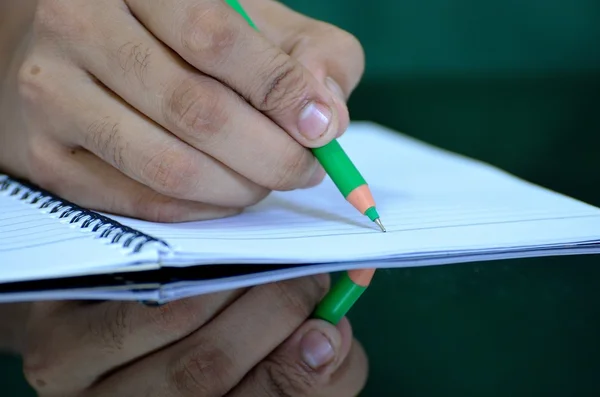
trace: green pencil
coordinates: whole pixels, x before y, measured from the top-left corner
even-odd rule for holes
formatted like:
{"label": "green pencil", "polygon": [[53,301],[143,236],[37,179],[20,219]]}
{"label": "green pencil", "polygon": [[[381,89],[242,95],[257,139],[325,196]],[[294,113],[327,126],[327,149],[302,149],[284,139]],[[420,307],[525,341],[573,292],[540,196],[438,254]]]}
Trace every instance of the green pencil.
{"label": "green pencil", "polygon": [[321,319],[335,325],[344,317],[354,304],[362,295],[369,285],[376,269],[361,269],[359,270],[352,270],[344,273],[341,277],[319,304],[313,313],[313,317]]}
{"label": "green pencil", "polygon": [[[340,145],[337,140],[333,140],[329,143],[319,148],[313,148],[312,152],[323,167],[345,199],[359,211],[378,225],[382,232],[386,232],[375,206],[375,202],[365,180]],[[321,319],[335,325],[342,319],[367,288],[374,274],[375,269],[365,269],[363,270],[355,270],[344,273],[341,278],[331,289],[315,310],[313,317]],[[251,27],[258,31],[257,27],[237,0],[224,0],[229,5],[245,19]]]}

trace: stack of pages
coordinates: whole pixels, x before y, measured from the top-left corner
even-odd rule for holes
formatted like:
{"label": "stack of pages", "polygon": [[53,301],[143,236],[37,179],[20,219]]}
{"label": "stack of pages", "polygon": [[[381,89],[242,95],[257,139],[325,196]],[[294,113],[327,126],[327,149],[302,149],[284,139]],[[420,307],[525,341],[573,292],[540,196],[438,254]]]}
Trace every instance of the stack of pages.
{"label": "stack of pages", "polygon": [[552,255],[590,254],[600,252],[600,209],[524,181],[483,163],[436,148],[372,123],[354,122],[340,142],[370,185],[382,220],[388,231],[384,233],[347,203],[329,179],[313,189],[272,193],[268,198],[237,216],[220,220],[171,224],[159,224],[89,211],[8,176],[0,175],[0,301],[14,301],[52,299],[107,299],[167,301],[188,296],[253,285],[312,274],[367,267],[393,268]]}

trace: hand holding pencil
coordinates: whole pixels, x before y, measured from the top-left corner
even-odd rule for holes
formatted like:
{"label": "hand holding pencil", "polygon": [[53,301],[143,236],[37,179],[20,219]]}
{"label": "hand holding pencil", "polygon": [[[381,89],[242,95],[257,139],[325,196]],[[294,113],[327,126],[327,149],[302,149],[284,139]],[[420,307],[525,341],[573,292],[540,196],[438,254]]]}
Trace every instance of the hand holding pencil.
{"label": "hand holding pencil", "polygon": [[[344,31],[294,12],[273,0],[252,0],[246,2],[262,33],[252,32],[222,0],[195,1],[191,0],[29,1],[3,2],[2,14],[21,35],[0,35],[0,41],[14,37],[10,45],[0,44],[0,73],[7,84],[1,87],[0,168],[79,205],[94,210],[159,222],[181,222],[230,216],[261,200],[272,190],[288,190],[314,186],[324,179],[323,162],[305,148],[322,148],[345,130],[348,120],[345,100],[361,77],[364,60],[360,44]],[[306,320],[326,290],[321,277],[309,277],[255,288],[194,297],[155,308],[131,302],[36,302],[23,311],[23,318],[3,316],[3,325],[16,339],[0,341],[23,355],[27,378],[40,397],[60,395],[178,395],[279,396],[283,391],[290,395],[355,395],[363,387],[367,373],[366,358],[345,318],[335,326],[318,319]],[[357,210],[376,219],[367,195],[351,192],[365,185],[354,173],[354,183],[340,198],[364,197]],[[299,101],[299,91],[319,100],[325,107]]]}
{"label": "hand holding pencil", "polygon": [[[336,140],[332,141],[320,147],[313,147],[312,151],[343,196],[349,202],[361,213],[367,216],[371,221],[375,222],[382,232],[386,232],[376,208],[374,199],[365,180]],[[369,285],[374,274],[374,269],[366,269],[364,270],[354,270],[346,273],[323,299],[317,307],[314,316],[336,325],[347,313]],[[224,0],[250,24],[256,31],[258,28],[237,0]]]}
{"label": "hand holding pencil", "polygon": [[[316,186],[326,176],[322,165],[307,148],[320,148],[347,130],[348,112],[345,99],[360,80],[364,61],[360,44],[347,33],[289,10],[283,5],[273,0],[251,0],[246,3],[265,32],[256,32],[222,0],[197,1],[189,0],[146,1],[142,0],[79,1],[69,2],[46,0],[28,5],[39,17],[23,23],[21,42],[10,46],[21,49],[13,61],[3,90],[0,159],[0,170],[31,182],[78,205],[98,211],[159,222],[179,222],[219,218],[234,215],[265,198],[272,191],[284,191]],[[7,57],[0,57],[0,71],[4,70]]]}
{"label": "hand holding pencil", "polygon": [[[375,222],[382,232],[386,232],[376,208],[375,201],[365,180],[338,142],[335,139],[322,146],[318,146],[311,142],[310,146],[313,153],[339,190],[345,199],[361,213],[367,216],[371,221]],[[258,30],[257,26],[243,8],[237,0],[225,0],[229,5],[245,19],[253,29]]]}

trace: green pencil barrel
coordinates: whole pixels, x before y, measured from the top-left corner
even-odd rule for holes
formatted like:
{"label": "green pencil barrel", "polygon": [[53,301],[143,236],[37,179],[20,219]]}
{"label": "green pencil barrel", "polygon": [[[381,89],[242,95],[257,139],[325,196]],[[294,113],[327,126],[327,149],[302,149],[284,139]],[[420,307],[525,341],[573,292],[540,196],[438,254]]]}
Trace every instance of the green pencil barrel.
{"label": "green pencil barrel", "polygon": [[312,317],[321,319],[335,325],[341,320],[365,291],[367,287],[363,287],[356,284],[350,279],[346,272],[342,276],[325,297],[319,304]]}
{"label": "green pencil barrel", "polygon": [[356,188],[367,183],[345,152],[337,140],[334,140],[322,147],[312,149],[313,153],[344,197],[345,198]]}

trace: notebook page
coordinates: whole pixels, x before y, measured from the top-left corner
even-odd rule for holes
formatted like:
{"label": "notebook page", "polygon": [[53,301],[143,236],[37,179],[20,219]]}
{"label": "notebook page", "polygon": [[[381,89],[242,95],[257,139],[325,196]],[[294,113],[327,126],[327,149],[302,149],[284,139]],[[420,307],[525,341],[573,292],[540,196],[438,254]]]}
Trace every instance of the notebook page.
{"label": "notebook page", "polygon": [[[108,245],[106,241],[98,239],[96,234],[82,228],[78,225],[69,223],[70,218],[59,219],[59,213],[50,214],[48,209],[43,210],[36,206],[9,195],[9,191],[0,191],[0,283],[23,281],[44,278],[93,274],[138,263],[139,268],[156,267],[158,253],[149,251],[133,255],[117,246]],[[0,181],[6,178],[0,174]]]}
{"label": "notebook page", "polygon": [[600,241],[600,210],[591,206],[525,182],[488,165],[438,149],[370,123],[353,123],[340,142],[369,183],[388,233],[381,233],[376,226],[346,203],[330,180],[312,189],[271,194],[267,199],[238,216],[220,220],[175,224],[158,224],[118,218],[119,221],[169,242],[176,253],[163,258],[163,265],[178,265],[212,263],[308,263],[352,261],[495,250],[522,250],[538,247],[594,241]]}

